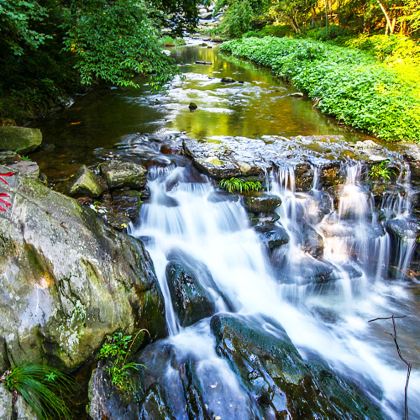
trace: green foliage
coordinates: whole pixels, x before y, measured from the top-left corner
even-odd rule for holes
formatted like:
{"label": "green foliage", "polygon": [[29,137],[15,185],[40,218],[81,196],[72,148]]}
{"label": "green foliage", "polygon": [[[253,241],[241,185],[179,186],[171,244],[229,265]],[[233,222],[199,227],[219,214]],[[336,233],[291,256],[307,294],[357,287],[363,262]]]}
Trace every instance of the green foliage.
{"label": "green foliage", "polygon": [[395,61],[408,59],[417,65],[420,65],[420,47],[419,43],[405,36],[399,35],[393,35],[389,36],[385,35],[376,35],[370,36],[366,34],[362,34],[357,37],[347,41],[346,45],[350,47],[357,48],[372,53],[379,61]]}
{"label": "green foliage", "polygon": [[2,378],[7,389],[12,392],[17,392],[31,408],[39,420],[48,419],[67,419],[71,418],[69,410],[64,400],[63,396],[69,393],[74,388],[74,383],[72,379],[58,370],[45,365],[31,364],[25,364],[14,368],[5,373]]}
{"label": "green foliage", "polygon": [[174,38],[168,35],[166,35],[160,39],[160,44],[165,47],[173,47],[183,45],[185,45],[185,42],[183,38]]}
{"label": "green foliage", "polygon": [[1,43],[3,47],[8,49],[16,56],[21,56],[25,53],[25,48],[35,49],[42,45],[49,36],[36,29],[36,24],[44,20],[47,15],[47,10],[36,1],[32,0],[17,0],[13,1],[7,0],[0,0],[0,27]]}
{"label": "green foliage", "polygon": [[110,376],[112,384],[120,391],[123,393],[132,392],[134,389],[132,378],[132,373],[139,370],[143,365],[133,362],[129,362],[128,359],[132,351],[134,345],[138,346],[144,338],[144,333],[148,331],[143,329],[138,331],[134,337],[131,335],[125,335],[121,332],[115,332],[112,336],[108,337],[106,341],[102,346],[98,355],[98,359],[107,361],[107,371]]}
{"label": "green foliage", "polygon": [[127,86],[138,87],[138,83],[132,80],[137,75],[145,75],[150,77],[152,87],[157,87],[162,85],[172,77],[175,71],[171,66],[171,61],[161,50],[156,32],[147,16],[147,10],[143,2],[138,0],[119,0],[105,5],[98,14],[98,7],[92,7],[83,11],[69,32],[65,43],[68,51],[74,54],[77,58],[76,67],[80,74],[82,84],[89,85],[96,80],[100,80],[120,86]]}
{"label": "green foliage", "polygon": [[233,177],[229,179],[224,179],[219,182],[220,187],[224,189],[230,193],[247,193],[261,191],[262,189],[262,185],[260,181],[252,181],[240,179],[240,178]]}
{"label": "green foliage", "polygon": [[321,41],[327,41],[339,38],[340,37],[347,37],[351,35],[351,33],[348,29],[341,27],[337,25],[330,25],[327,27],[320,27],[311,29],[305,32],[306,37]]}
{"label": "green foliage", "polygon": [[369,177],[373,180],[375,180],[390,181],[392,176],[394,175],[394,170],[390,166],[390,160],[386,160],[372,166],[369,172]]}
{"label": "green foliage", "polygon": [[225,43],[221,46],[222,51],[231,53],[235,56],[249,59],[259,64],[272,68],[275,74],[292,81],[297,88],[307,93],[310,98],[316,100],[321,111],[334,116],[339,120],[354,127],[374,134],[383,139],[390,141],[407,140],[420,141],[420,96],[418,86],[402,77],[397,71],[379,62],[372,56],[359,50],[341,47],[313,40],[264,37],[266,38],[245,38]]}
{"label": "green foliage", "polygon": [[264,0],[221,0],[216,6],[216,10],[222,6],[228,5],[228,7],[220,25],[218,29],[219,33],[230,38],[238,37],[254,28],[257,19],[267,5],[268,1]]}
{"label": "green foliage", "polygon": [[44,115],[52,108],[61,103],[62,99],[81,90],[81,84],[88,85],[102,82],[123,86],[137,86],[135,79],[138,75],[150,77],[152,87],[156,88],[166,83],[176,71],[176,67],[170,58],[163,53],[158,34],[157,20],[153,18],[154,12],[161,12],[171,5],[178,8],[179,12],[188,20],[184,12],[195,6],[195,0],[169,0],[162,2],[147,0],[86,0],[82,1],[70,0],[0,0],[0,67],[2,71],[2,77],[0,81],[0,117],[11,117],[20,121],[37,116]]}
{"label": "green foliage", "polygon": [[206,1],[190,0],[148,0],[149,6],[149,14],[158,25],[160,27],[170,28],[173,34],[182,35],[184,30],[192,31],[198,22],[198,3],[206,3]]}

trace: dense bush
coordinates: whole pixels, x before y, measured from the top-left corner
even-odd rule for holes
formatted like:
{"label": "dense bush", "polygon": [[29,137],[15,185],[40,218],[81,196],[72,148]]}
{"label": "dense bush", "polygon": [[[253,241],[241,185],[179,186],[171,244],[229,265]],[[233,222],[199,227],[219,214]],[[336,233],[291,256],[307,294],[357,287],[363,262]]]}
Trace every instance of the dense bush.
{"label": "dense bush", "polygon": [[341,27],[337,25],[330,25],[327,27],[320,27],[311,29],[305,32],[305,36],[313,39],[323,41],[327,41],[336,39],[340,37],[347,37],[352,34],[348,29]]}
{"label": "dense bush", "polygon": [[231,53],[235,56],[249,59],[259,64],[272,68],[275,74],[291,81],[300,89],[306,92],[309,97],[317,101],[320,110],[334,116],[339,120],[354,127],[374,134],[383,139],[390,141],[407,140],[420,141],[420,97],[418,89],[415,84],[405,80],[394,70],[379,62],[371,55],[355,49],[340,47],[314,40],[266,37],[264,38],[246,38],[227,42],[222,45],[222,51]]}

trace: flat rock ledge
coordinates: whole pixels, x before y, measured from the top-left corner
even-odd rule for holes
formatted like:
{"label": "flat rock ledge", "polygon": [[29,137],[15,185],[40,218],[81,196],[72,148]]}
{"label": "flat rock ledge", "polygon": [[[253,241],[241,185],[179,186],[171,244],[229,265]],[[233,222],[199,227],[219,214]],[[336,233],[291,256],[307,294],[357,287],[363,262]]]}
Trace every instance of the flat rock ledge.
{"label": "flat rock ledge", "polygon": [[263,181],[268,171],[274,167],[294,167],[296,175],[296,189],[303,191],[311,188],[314,175],[314,169],[318,168],[320,182],[327,186],[335,185],[343,181],[340,171],[342,163],[351,159],[362,161],[369,165],[391,158],[401,158],[398,154],[390,151],[370,140],[352,143],[345,141],[344,136],[333,135],[329,136],[300,136],[287,138],[276,136],[264,136],[259,139],[251,139],[243,137],[213,137],[205,142],[184,138],[183,143],[184,154],[191,158],[196,167],[217,180],[233,177],[257,177]]}

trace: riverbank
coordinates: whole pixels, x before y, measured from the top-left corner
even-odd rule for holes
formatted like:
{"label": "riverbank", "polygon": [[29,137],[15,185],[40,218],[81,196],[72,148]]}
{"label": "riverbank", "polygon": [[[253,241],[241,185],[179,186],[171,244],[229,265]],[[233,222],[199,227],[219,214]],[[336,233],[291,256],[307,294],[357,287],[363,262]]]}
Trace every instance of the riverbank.
{"label": "riverbank", "polygon": [[222,52],[229,53],[236,57],[248,59],[258,64],[271,68],[276,75],[291,82],[310,97],[321,111],[334,117],[341,122],[374,135],[386,141],[397,141],[404,140],[420,142],[420,97],[418,89],[413,81],[406,80],[394,70],[379,62],[369,54],[351,48],[341,47],[314,40],[267,37],[259,38],[251,37],[225,42],[221,47]]}

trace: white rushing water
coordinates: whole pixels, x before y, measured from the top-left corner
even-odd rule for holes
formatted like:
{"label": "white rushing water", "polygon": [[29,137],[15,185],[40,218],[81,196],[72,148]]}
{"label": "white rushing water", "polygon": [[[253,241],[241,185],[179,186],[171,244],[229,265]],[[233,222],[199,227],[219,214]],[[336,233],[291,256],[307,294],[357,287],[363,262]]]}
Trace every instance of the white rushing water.
{"label": "white rushing water", "polygon": [[[152,258],[165,301],[167,322],[170,335],[169,341],[182,353],[193,353],[200,361],[203,374],[216,383],[223,383],[223,390],[214,395],[214,401],[206,401],[210,406],[220,404],[225,407],[226,418],[247,418],[246,411],[238,411],[247,398],[227,363],[216,355],[214,341],[209,328],[208,319],[188,328],[181,327],[173,307],[165,273],[169,254],[178,249],[204,264],[210,272],[217,287],[211,290],[218,311],[232,310],[245,315],[258,314],[270,317],[282,325],[303,356],[309,352],[319,353],[334,368],[363,382],[373,382],[383,390],[383,409],[386,417],[401,418],[406,369],[396,355],[392,340],[382,331],[391,331],[391,323],[369,324],[369,319],[392,314],[409,314],[411,297],[398,279],[387,279],[391,261],[391,239],[383,226],[388,220],[408,217],[410,212],[409,194],[396,193],[385,195],[381,206],[383,216],[380,222],[370,192],[360,182],[361,165],[350,162],[346,167],[346,180],[335,200],[320,189],[315,175],[312,191],[305,193],[296,193],[293,167],[278,168],[269,173],[269,192],[280,197],[283,203],[277,210],[280,217],[276,223],[284,228],[290,242],[269,255],[257,233],[252,227],[242,204],[220,193],[206,177],[191,174],[189,167],[152,168],[149,174],[150,202],[143,204],[139,224],[131,227],[131,235],[144,239]],[[413,418],[420,418],[420,376],[413,370],[410,382],[409,402]],[[408,267],[414,243],[401,241],[395,256],[399,274]],[[402,188],[409,188],[408,170],[398,182]],[[230,408],[227,402],[235,400],[236,404]]]}

